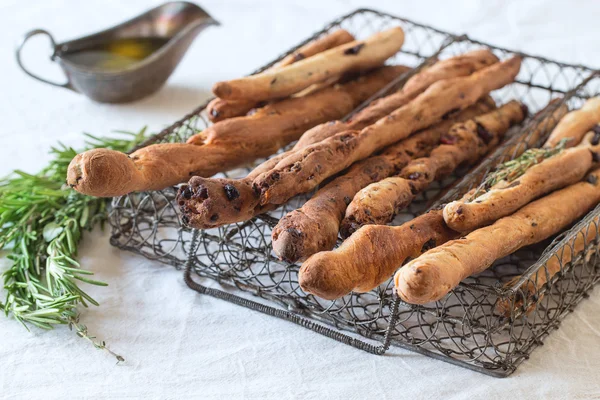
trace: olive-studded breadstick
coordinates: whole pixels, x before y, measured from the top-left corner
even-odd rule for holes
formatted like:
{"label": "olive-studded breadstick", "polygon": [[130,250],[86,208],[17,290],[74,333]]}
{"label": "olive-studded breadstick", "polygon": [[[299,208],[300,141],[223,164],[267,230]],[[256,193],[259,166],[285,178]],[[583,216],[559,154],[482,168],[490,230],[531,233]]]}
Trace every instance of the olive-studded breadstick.
{"label": "olive-studded breadstick", "polygon": [[[520,291],[511,296],[500,298],[495,305],[495,312],[508,318],[520,309],[526,306],[525,312],[530,313],[544,296],[541,292],[548,281],[551,281],[556,274],[563,269],[588,246],[585,254],[582,256],[587,259],[598,251],[598,246],[589,246],[589,245],[597,239],[599,233],[598,228],[600,225],[600,217],[595,217],[588,225],[584,227],[578,232],[572,245],[567,244],[547,261],[544,267],[539,269],[535,276],[531,278],[522,285]],[[507,288],[513,286],[517,281],[521,279],[521,276],[516,276],[504,285]]]}
{"label": "olive-studded breadstick", "polygon": [[263,73],[229,81],[217,82],[213,87],[213,92],[217,97],[228,100],[246,100],[259,101],[286,97],[302,90],[315,83],[326,80],[330,77],[342,75],[348,72],[365,71],[380,66],[389,58],[398,52],[404,41],[404,32],[399,26],[378,33],[362,41],[354,41],[320,53],[282,68],[267,71]]}
{"label": "olive-studded breadstick", "polygon": [[[324,251],[311,256],[301,267],[299,273],[299,282],[304,291],[314,294],[326,299],[334,299],[345,295],[352,291],[363,292],[370,291],[388,279],[405,261],[449,240],[456,237],[458,233],[448,228],[443,219],[442,210],[440,209],[423,214],[400,226],[372,225],[364,226],[344,241],[340,247],[332,251]],[[566,110],[555,110],[541,120],[530,134],[523,137],[524,146],[515,147],[516,155],[535,143],[541,135],[556,126],[559,117]],[[550,104],[536,116],[547,113],[555,104]],[[469,198],[475,193],[475,188],[462,197]]]}
{"label": "olive-studded breadstick", "polygon": [[[549,157],[514,176],[514,178],[500,180],[484,193],[466,201],[454,201],[446,205],[443,212],[444,218],[449,227],[460,232],[468,232],[491,223],[502,217],[509,215],[538,197],[581,180],[592,167],[594,162],[600,160],[600,146],[597,141],[593,141],[593,132],[590,137],[592,143],[586,140],[577,147],[566,149],[555,155],[547,149]],[[517,169],[520,162],[525,158],[530,158],[530,150],[523,155],[510,163]]]}
{"label": "olive-studded breadstick", "polygon": [[[252,182],[257,176],[274,168],[278,162],[297,151],[348,129],[362,129],[412,100],[431,84],[439,80],[468,75],[498,61],[492,53],[486,50],[478,50],[441,61],[417,73],[406,82],[407,91],[402,90],[374,102],[360,112],[349,123],[330,122],[317,126],[304,133],[292,150],[278,155],[264,162],[243,179],[216,179],[197,177],[192,178],[189,185],[181,189],[178,201],[182,212],[191,227],[203,229],[247,220],[268,210],[259,204],[259,197],[252,187]],[[202,189],[203,196],[191,196],[191,193]],[[230,193],[236,193],[233,200]]]}
{"label": "olive-studded breadstick", "polygon": [[355,164],[348,171],[323,187],[299,209],[292,211],[282,218],[272,232],[272,243],[275,254],[281,259],[291,262],[305,259],[315,253],[333,248],[337,240],[340,223],[347,205],[357,191],[370,183],[384,178],[398,171],[414,158],[427,155],[439,143],[440,137],[447,133],[453,123],[471,118],[491,110],[495,106],[491,98],[487,97],[454,116],[389,147],[380,155],[373,156]]}
{"label": "olive-studded breadstick", "polygon": [[395,274],[394,281],[398,295],[406,302],[416,304],[424,304],[441,299],[464,279],[488,268],[496,260],[509,255],[522,247],[536,243],[556,234],[579,218],[600,202],[600,170],[595,170],[583,181],[554,192],[527,205],[512,215],[499,219],[492,225],[473,231],[465,237],[448,242],[423,254],[403,267]]}
{"label": "olive-studded breadstick", "polygon": [[491,91],[504,86],[512,82],[520,69],[521,61],[520,57],[515,57],[500,63],[496,63],[469,76],[438,81],[409,103],[361,131],[346,131],[292,154],[281,161],[270,171],[262,174],[255,179],[254,185],[261,194],[261,204],[282,204],[295,195],[310,191],[327,178],[379,150],[439,121],[442,117],[450,112],[463,109],[473,104],[480,98]]}
{"label": "olive-studded breadstick", "polygon": [[158,190],[187,180],[194,175],[210,176],[218,172],[227,170],[261,157],[265,157],[276,152],[279,148],[295,140],[308,129],[323,122],[341,118],[400,74],[408,70],[405,66],[388,66],[379,69],[348,83],[324,89],[307,96],[286,99],[259,109],[254,115],[229,119],[216,123],[188,140],[188,144],[160,144],[147,146],[128,156],[122,153],[106,149],[95,149],[78,155],[72,160],[68,170],[67,183],[83,194],[103,197],[118,196],[134,191],[149,190]]}
{"label": "olive-studded breadstick", "polygon": [[567,142],[567,147],[573,146],[580,142],[584,135],[600,122],[600,97],[594,97],[586,101],[580,109],[569,112],[560,122],[552,132],[543,147],[554,147],[560,143],[563,139],[569,138],[573,139]]}
{"label": "olive-studded breadstick", "polygon": [[489,50],[481,49],[439,61],[408,79],[402,89],[398,92],[372,102],[369,106],[358,113],[347,123],[347,130],[362,129],[376,122],[380,119],[406,104],[434,83],[441,80],[457,77],[467,76],[481,69],[498,62],[498,58]]}
{"label": "olive-studded breadstick", "polygon": [[[339,29],[333,32],[308,43],[284,58],[278,63],[271,68],[271,70],[281,68],[324,51],[355,40],[355,38],[347,31],[343,29]],[[207,110],[209,118],[212,122],[217,122],[229,118],[246,115],[252,109],[260,105],[256,101],[248,100],[231,101],[215,98],[207,106]]]}
{"label": "olive-studded breadstick", "polygon": [[395,215],[410,204],[414,198],[434,181],[446,177],[462,164],[473,164],[499,143],[508,129],[514,124],[522,122],[526,115],[526,107],[517,101],[512,101],[498,109],[465,122],[456,124],[441,139],[441,145],[433,150],[429,156],[413,160],[395,176],[371,184],[358,192],[347,208],[341,231],[343,237],[347,237],[361,226],[369,224],[385,224],[391,222]]}

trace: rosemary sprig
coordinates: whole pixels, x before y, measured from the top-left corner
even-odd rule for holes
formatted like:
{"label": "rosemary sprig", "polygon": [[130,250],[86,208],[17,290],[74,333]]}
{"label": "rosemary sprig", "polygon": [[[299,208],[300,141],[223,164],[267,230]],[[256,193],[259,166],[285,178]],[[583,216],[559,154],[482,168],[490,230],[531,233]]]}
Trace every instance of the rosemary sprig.
{"label": "rosemary sprig", "polygon": [[569,139],[566,138],[560,141],[558,145],[552,148],[536,148],[528,149],[518,157],[499,165],[494,171],[490,173],[477,189],[471,197],[472,200],[487,192],[490,188],[502,181],[509,183],[513,181],[524,174],[528,169],[537,164],[560,153],[564,150]]}
{"label": "rosemary sprig", "polygon": [[[80,287],[81,282],[101,286],[107,285],[91,278],[93,272],[82,269],[77,260],[77,246],[84,232],[99,224],[103,226],[106,219],[106,200],[83,195],[72,190],[64,183],[69,163],[78,152],[60,143],[51,149],[52,159],[46,168],[34,175],[15,170],[9,177],[0,180],[0,250],[8,250],[7,258],[12,264],[3,274],[6,296],[4,302],[0,301],[0,305],[7,317],[12,317],[29,329],[29,324],[44,329],[51,329],[55,326],[66,324],[76,328],[76,334],[92,343],[96,348],[104,349],[121,361],[122,357],[109,350],[103,342],[97,342],[88,334],[87,327],[79,322],[78,305],[99,304]],[[87,133],[85,150],[100,147],[105,147],[120,151],[127,151],[147,138],[145,128],[136,133],[120,132],[120,137],[96,137]]]}

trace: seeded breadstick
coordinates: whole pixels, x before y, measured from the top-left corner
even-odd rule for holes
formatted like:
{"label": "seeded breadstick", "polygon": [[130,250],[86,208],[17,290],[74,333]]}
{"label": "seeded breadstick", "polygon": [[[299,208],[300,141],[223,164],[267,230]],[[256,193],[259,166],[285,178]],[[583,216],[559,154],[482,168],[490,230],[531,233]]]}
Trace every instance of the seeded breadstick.
{"label": "seeded breadstick", "polygon": [[397,293],[404,301],[414,304],[424,304],[441,299],[464,279],[485,270],[496,260],[507,256],[521,248],[541,241],[559,232],[579,218],[600,202],[600,170],[595,170],[583,181],[554,192],[527,205],[512,215],[497,220],[494,224],[474,231],[463,238],[448,242],[423,254],[400,269],[395,275],[394,280]]}
{"label": "seeded breadstick", "polygon": [[[374,102],[360,112],[349,122],[329,122],[315,127],[304,133],[292,150],[278,155],[264,162],[243,179],[221,179],[194,177],[186,187],[182,187],[178,201],[182,212],[189,225],[196,228],[203,229],[247,220],[274,207],[270,205],[260,206],[259,197],[252,187],[252,182],[257,176],[270,170],[281,160],[297,151],[348,129],[362,129],[412,100],[432,83],[442,79],[464,76],[497,62],[497,58],[488,50],[479,50],[441,61],[417,73],[404,84],[408,91],[402,90]],[[190,194],[201,189],[206,196],[195,197]],[[238,193],[233,201],[226,193]]]}
{"label": "seeded breadstick", "polygon": [[460,232],[467,232],[489,224],[500,218],[511,214],[531,201],[550,192],[581,180],[592,167],[594,160],[598,160],[600,156],[600,147],[596,141],[596,147],[587,141],[578,147],[567,149],[530,167],[519,176],[511,179],[504,179],[496,183],[486,192],[468,201],[455,201],[448,204],[444,207],[444,218],[449,227]]}
{"label": "seeded breadstick", "polygon": [[123,195],[133,191],[158,190],[187,180],[194,175],[208,176],[242,165],[255,159],[273,154],[281,147],[297,139],[308,129],[323,122],[341,118],[407,69],[401,65],[381,68],[357,79],[335,87],[330,87],[300,98],[289,98],[262,108],[254,115],[229,119],[216,123],[188,140],[188,144],[176,143],[155,144],[145,147],[129,155],[107,149],[95,149],[78,155],[72,160],[68,170],[67,183],[78,191],[88,195],[106,197]]}
{"label": "seeded breadstick", "polygon": [[556,127],[551,134],[544,145],[544,147],[554,147],[560,143],[562,139],[569,138],[574,140],[567,142],[567,146],[573,146],[580,142],[584,135],[600,122],[600,97],[588,99],[580,109],[572,111],[565,116],[563,118]]}
{"label": "seeded breadstick", "polygon": [[341,231],[343,237],[347,237],[361,226],[368,224],[385,224],[390,222],[399,211],[407,207],[417,195],[425,189],[435,180],[442,179],[450,174],[461,164],[473,164],[499,143],[506,132],[513,124],[520,123],[526,117],[526,108],[517,101],[512,101],[496,110],[463,123],[455,124],[446,135],[442,136],[440,146],[434,149],[429,156],[413,160],[395,176],[373,183],[359,191],[347,208]]}
{"label": "seeded breadstick", "polygon": [[[355,38],[347,31],[343,29],[339,29],[301,47],[294,52],[283,59],[269,70],[272,70],[281,68],[324,51],[355,40]],[[246,115],[252,109],[260,105],[256,101],[248,100],[230,101],[216,98],[207,105],[207,110],[209,118],[212,122],[217,122],[229,118]]]}
{"label": "seeded breadstick", "polygon": [[[415,257],[427,250],[456,237],[458,233],[452,230],[444,223],[441,209],[431,211],[399,226],[373,225],[363,226],[342,243],[340,247],[332,251],[323,251],[312,256],[304,262],[299,272],[299,283],[303,290],[326,299],[334,299],[345,295],[352,291],[367,292],[384,282],[407,260]],[[526,146],[515,147],[517,154],[537,141],[542,134],[538,131],[546,132],[554,127],[558,121],[556,110],[540,121],[531,133],[524,132],[523,141]],[[539,113],[538,116],[555,106],[551,104]],[[462,197],[466,199],[472,197],[474,189]]]}
{"label": "seeded breadstick", "polygon": [[323,52],[279,69],[267,71],[260,74],[223,82],[217,82],[213,87],[213,92],[217,97],[228,100],[246,100],[259,101],[286,97],[302,90],[315,83],[323,81],[332,76],[341,75],[348,72],[365,71],[380,66],[389,58],[398,52],[404,41],[404,32],[399,26],[376,34],[363,41],[354,41]]}
{"label": "seeded breadstick", "polygon": [[347,205],[357,191],[368,184],[397,172],[412,159],[427,155],[439,142],[440,137],[447,133],[454,122],[468,119],[492,109],[494,105],[492,98],[488,97],[454,116],[387,148],[381,155],[373,156],[355,164],[343,175],[335,179],[321,189],[299,209],[291,212],[282,218],[272,232],[273,250],[278,257],[289,262],[303,260],[315,253],[333,248],[337,240],[340,223]]}
{"label": "seeded breadstick", "polygon": [[262,174],[255,179],[254,185],[261,194],[261,204],[281,204],[298,194],[310,191],[327,178],[379,150],[439,121],[443,116],[454,110],[461,110],[473,104],[481,97],[493,90],[504,86],[512,82],[520,69],[521,58],[515,57],[506,61],[489,66],[469,76],[444,80],[436,82],[414,100],[361,131],[351,131],[343,132],[292,154],[281,161],[270,171]]}

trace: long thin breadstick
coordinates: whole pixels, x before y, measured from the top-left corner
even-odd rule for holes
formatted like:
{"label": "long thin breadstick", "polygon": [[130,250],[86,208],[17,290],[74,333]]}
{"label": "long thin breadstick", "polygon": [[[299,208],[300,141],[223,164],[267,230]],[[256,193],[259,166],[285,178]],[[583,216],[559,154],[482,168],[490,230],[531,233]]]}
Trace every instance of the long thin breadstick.
{"label": "long thin breadstick", "polygon": [[[444,222],[441,209],[423,214],[400,226],[372,225],[364,226],[352,235],[338,248],[332,251],[324,251],[311,256],[301,267],[299,273],[299,283],[303,290],[326,299],[334,299],[345,295],[352,291],[361,292],[370,291],[388,279],[407,259],[416,257],[423,252],[456,237],[458,233],[448,228]],[[513,149],[518,153],[534,143],[557,124],[560,116],[566,113],[566,107],[560,107],[544,117],[536,125],[533,132],[524,132],[523,146],[517,146]],[[553,102],[535,116],[540,118],[556,106]],[[462,197],[470,198],[475,190],[474,189]]]}
{"label": "long thin breadstick", "polygon": [[397,293],[404,301],[415,304],[424,304],[441,299],[464,279],[470,276],[481,272],[491,266],[494,261],[510,254],[521,248],[541,241],[559,232],[579,218],[600,202],[600,170],[595,170],[583,181],[554,192],[529,204],[510,216],[499,219],[492,225],[474,231],[463,238],[448,242],[423,254],[400,269],[395,275],[394,280]]}
{"label": "long thin breadstick", "polygon": [[[441,61],[417,73],[405,83],[406,88],[376,101],[358,113],[348,123],[330,122],[315,127],[304,133],[292,150],[275,156],[261,164],[243,179],[220,179],[195,177],[190,180],[189,185],[181,188],[178,201],[181,205],[181,210],[190,226],[201,229],[223,225],[247,220],[272,208],[272,205],[260,205],[259,197],[252,187],[253,180],[261,174],[270,170],[286,157],[306,147],[349,129],[362,129],[412,100],[431,84],[442,79],[464,76],[499,61],[489,50],[478,50]],[[182,196],[189,191],[203,190],[204,198]],[[239,195],[233,200],[226,193],[234,192]],[[215,215],[219,216],[217,220],[211,219]]]}
{"label": "long thin breadstick", "polygon": [[329,120],[341,118],[408,68],[403,66],[384,67],[348,83],[324,89],[307,96],[287,99],[262,108],[252,116],[232,118],[215,124],[189,139],[187,144],[175,143],[158,144],[145,147],[129,155],[107,149],[95,149],[78,155],[72,160],[68,170],[67,183],[83,194],[103,197],[120,196],[133,191],[158,190],[187,180],[194,175],[209,176],[275,153],[278,149],[300,137],[307,129]]}
{"label": "long thin breadstick", "polygon": [[272,232],[272,243],[274,252],[279,258],[292,262],[305,259],[315,253],[333,248],[337,240],[340,223],[347,205],[357,191],[368,184],[397,172],[412,159],[427,155],[454,123],[474,117],[492,109],[494,105],[492,98],[486,98],[454,116],[389,147],[380,155],[370,157],[353,165],[347,172],[326,185],[321,189],[299,209],[291,212],[282,218]]}
{"label": "long thin breadstick", "polygon": [[[277,64],[270,69],[272,70],[279,69],[324,51],[355,40],[355,38],[347,31],[343,29],[338,30],[312,41],[301,47],[283,59]],[[207,110],[209,118],[212,122],[217,122],[229,118],[246,115],[251,109],[255,108],[259,105],[256,101],[250,100],[243,100],[233,101],[216,98],[207,105]]]}
{"label": "long thin breadstick", "polygon": [[499,143],[506,132],[513,124],[522,122],[526,115],[526,108],[517,101],[512,101],[496,110],[463,123],[454,125],[447,134],[442,137],[442,145],[434,149],[429,156],[413,160],[397,175],[374,183],[364,188],[358,192],[348,207],[342,226],[342,236],[347,237],[361,226],[368,224],[385,224],[390,222],[399,211],[407,207],[417,195],[425,189],[435,180],[443,179],[464,163],[473,164]]}
{"label": "long thin breadstick", "polygon": [[[499,299],[495,306],[495,311],[501,315],[509,317],[515,312],[526,305],[525,313],[530,313],[544,296],[541,292],[546,284],[562,269],[566,268],[567,265],[588,246],[597,239],[599,233],[598,228],[600,225],[600,217],[596,217],[585,227],[578,232],[572,245],[567,244],[547,261],[544,268],[540,268],[533,278],[524,283],[519,291],[512,296],[505,297]],[[584,255],[587,258],[592,256],[594,252],[598,251],[598,246],[590,246]],[[517,276],[503,286],[507,288],[513,286],[522,276]]]}
{"label": "long thin breadstick", "polygon": [[572,138],[567,142],[567,146],[573,146],[580,142],[585,134],[600,123],[600,97],[588,99],[580,109],[572,111],[562,118],[560,122],[553,131],[544,145],[544,147],[556,147],[563,139]]}
{"label": "long thin breadstick", "polygon": [[529,202],[543,195],[581,180],[592,167],[594,160],[598,160],[599,156],[600,146],[586,142],[575,148],[567,149],[529,168],[521,175],[514,179],[502,180],[495,184],[486,192],[468,201],[455,201],[448,204],[444,207],[444,218],[449,227],[460,232],[467,232],[489,224],[500,218],[511,214]]}
{"label": "long thin breadstick", "polygon": [[285,97],[300,91],[315,83],[325,80],[332,76],[340,75],[352,71],[364,71],[380,66],[389,58],[398,52],[404,41],[404,32],[399,26],[378,33],[362,41],[354,41],[323,52],[280,69],[267,71],[263,73],[229,81],[217,82],[213,87],[213,92],[217,97],[228,100],[248,100],[259,101]]}
{"label": "long thin breadstick", "polygon": [[292,154],[281,161],[272,170],[257,177],[254,182],[255,187],[261,192],[261,204],[282,204],[295,195],[310,191],[328,177],[343,170],[355,162],[362,159],[383,148],[437,122],[450,111],[463,109],[475,103],[480,97],[513,81],[518,73],[521,63],[521,57],[514,57],[506,61],[489,66],[469,76],[438,81],[409,103],[361,131],[346,131]]}

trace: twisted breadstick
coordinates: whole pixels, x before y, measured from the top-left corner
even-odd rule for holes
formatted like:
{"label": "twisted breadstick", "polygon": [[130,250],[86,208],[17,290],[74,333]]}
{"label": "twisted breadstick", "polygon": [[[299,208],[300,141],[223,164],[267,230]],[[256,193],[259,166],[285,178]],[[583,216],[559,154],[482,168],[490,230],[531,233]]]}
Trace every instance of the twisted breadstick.
{"label": "twisted breadstick", "polygon": [[577,183],[552,193],[527,205],[512,215],[497,220],[494,224],[474,231],[463,238],[448,242],[423,254],[400,269],[395,275],[394,280],[397,292],[404,301],[415,304],[424,304],[441,299],[467,277],[481,272],[489,267],[496,260],[506,256],[525,246],[539,242],[559,232],[584,214],[600,202],[600,170],[596,170],[588,176],[586,181]]}
{"label": "twisted breadstick", "polygon": [[428,157],[421,158],[414,160],[401,170],[398,175],[373,183],[359,191],[348,206],[342,226],[342,236],[347,237],[360,227],[367,224],[385,224],[391,222],[395,215],[410,204],[414,198],[435,180],[442,179],[450,174],[460,165],[464,163],[470,164],[474,163],[498,144],[506,132],[513,124],[522,122],[526,115],[526,108],[517,101],[512,101],[498,109],[469,121],[454,125],[447,134],[441,138],[442,145],[434,149]]}
{"label": "twisted breadstick", "polygon": [[337,76],[352,71],[365,71],[380,66],[390,57],[397,53],[404,41],[404,32],[399,26],[378,33],[362,41],[354,41],[323,52],[279,69],[266,71],[260,74],[223,82],[217,82],[213,87],[213,92],[217,97],[228,100],[246,100],[259,101],[286,97],[302,90],[315,83],[323,81],[332,76]]}
{"label": "twisted breadstick", "polygon": [[343,170],[353,163],[385,147],[437,122],[450,111],[463,109],[475,103],[478,99],[492,90],[502,87],[513,81],[520,68],[521,60],[518,56],[509,60],[489,66],[469,76],[439,81],[430,86],[427,90],[412,101],[376,123],[360,131],[346,131],[292,154],[281,161],[270,171],[255,178],[254,185],[261,193],[261,204],[282,204],[295,195],[310,191],[328,177]]}
{"label": "twisted breadstick", "polygon": [[357,191],[368,184],[395,173],[412,159],[427,155],[439,141],[440,137],[448,132],[453,123],[471,118],[484,112],[491,110],[494,106],[493,100],[488,97],[449,119],[389,147],[380,155],[370,157],[353,165],[348,172],[332,181],[321,189],[299,209],[291,212],[282,218],[272,232],[273,250],[278,257],[289,262],[303,260],[317,252],[332,249],[337,239],[340,223],[347,205]]}
{"label": "twisted breadstick", "polygon": [[467,232],[489,224],[500,218],[511,214],[529,202],[543,195],[581,180],[592,167],[594,161],[600,158],[600,146],[585,141],[580,146],[565,150],[531,167],[514,181],[503,180],[495,184],[485,193],[468,201],[455,201],[446,205],[443,212],[445,220],[449,227],[460,232]]}
{"label": "twisted breadstick", "polygon": [[[279,69],[286,66],[324,51],[355,40],[355,38],[347,31],[343,29],[339,29],[301,47],[283,59],[269,70]],[[207,112],[211,121],[216,122],[229,118],[246,115],[252,109],[260,105],[256,101],[248,100],[242,100],[234,101],[215,98],[207,106]]]}
{"label": "twisted breadstick", "polygon": [[[303,134],[292,150],[278,155],[264,162],[243,179],[216,179],[197,177],[191,179],[188,186],[180,188],[178,201],[185,220],[193,227],[203,229],[247,220],[274,207],[270,205],[260,206],[259,197],[252,187],[252,183],[255,178],[273,168],[286,157],[312,144],[317,143],[338,133],[351,129],[362,129],[412,100],[432,83],[442,79],[464,76],[497,62],[497,58],[488,50],[478,50],[441,61],[417,73],[407,81],[403,88],[398,92],[377,100],[354,116],[351,121],[344,123],[338,121],[326,123],[315,127]],[[190,194],[201,189],[206,196],[194,197]],[[237,196],[233,201],[226,193],[237,192]]]}
{"label": "twisted breadstick", "polygon": [[560,143],[563,139],[569,138],[573,139],[567,142],[567,146],[573,146],[580,142],[585,134],[595,126],[600,123],[600,97],[588,99],[581,108],[573,111],[564,116],[560,122],[553,131],[544,145],[544,147],[554,147]]}
{"label": "twisted breadstick", "polygon": [[[443,220],[442,210],[433,210],[399,226],[373,225],[363,226],[333,251],[324,251],[311,256],[301,267],[299,273],[299,283],[303,290],[326,299],[336,299],[352,291],[366,292],[376,287],[388,279],[407,259],[416,257],[423,252],[456,237],[458,233],[447,227]],[[564,108],[559,108],[543,118],[531,133],[525,131],[522,136],[524,145],[515,147],[517,154],[534,143],[546,132],[554,127],[559,120],[558,116],[567,112]],[[550,104],[535,117],[546,114],[556,105]],[[465,200],[473,195],[474,190],[464,195]]]}
{"label": "twisted breadstick", "polygon": [[382,68],[348,83],[325,89],[304,97],[287,99],[262,108],[252,116],[233,118],[217,123],[189,139],[187,144],[158,144],[145,147],[129,155],[106,149],[96,149],[77,155],[68,167],[67,183],[80,192],[94,196],[106,197],[123,195],[133,191],[161,189],[187,180],[195,174],[209,176],[274,153],[281,147],[296,139],[309,128],[329,120],[341,118],[400,74],[407,71],[407,67],[396,66]]}

